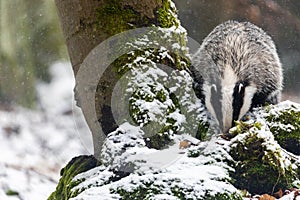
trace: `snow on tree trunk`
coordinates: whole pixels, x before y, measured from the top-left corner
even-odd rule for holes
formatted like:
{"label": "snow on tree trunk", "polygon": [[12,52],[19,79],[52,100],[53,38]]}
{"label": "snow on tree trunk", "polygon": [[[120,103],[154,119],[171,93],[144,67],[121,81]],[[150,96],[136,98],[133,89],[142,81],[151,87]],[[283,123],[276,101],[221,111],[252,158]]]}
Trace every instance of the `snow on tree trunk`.
{"label": "snow on tree trunk", "polygon": [[[163,0],[155,1],[156,0],[148,1],[143,0],[139,1],[130,0],[114,1],[109,0],[103,1],[68,1],[56,0],[56,3],[71,60],[75,77],[81,65],[88,54],[98,45],[110,37],[128,30],[135,29],[141,27],[147,27],[152,26],[157,27],[168,28],[179,25],[177,17],[172,14],[171,2]],[[107,134],[118,127],[111,114],[111,94],[113,89],[123,72],[118,72],[118,70],[127,64],[129,55],[126,55],[117,59],[99,80],[98,86],[93,85],[89,87],[97,87],[96,94],[94,94],[94,98],[88,95],[78,95],[77,103],[82,109],[88,124],[93,134],[94,148],[95,157],[99,156],[103,139],[103,133]],[[90,108],[90,101],[95,101],[95,107],[97,115],[97,120],[90,116],[94,108]],[[181,46],[184,41],[185,32],[178,34],[177,39]],[[74,91],[78,92],[81,83],[76,80],[78,88]],[[172,55],[177,63],[176,55]],[[101,130],[99,130],[99,122],[101,126]],[[103,58],[103,62],[108,58]]]}

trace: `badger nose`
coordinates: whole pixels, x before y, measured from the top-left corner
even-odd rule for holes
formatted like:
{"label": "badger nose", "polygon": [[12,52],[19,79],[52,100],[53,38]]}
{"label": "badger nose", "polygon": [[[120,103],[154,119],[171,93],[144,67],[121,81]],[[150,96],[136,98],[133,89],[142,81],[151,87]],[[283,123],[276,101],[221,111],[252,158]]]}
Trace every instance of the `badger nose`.
{"label": "badger nose", "polygon": [[231,127],[232,129],[233,125],[232,120],[230,120],[230,116],[229,115],[225,115],[224,117],[224,121],[222,125],[224,125],[220,127],[220,129],[222,132],[223,133],[228,133]]}
{"label": "badger nose", "polygon": [[229,127],[227,126],[222,128],[222,133],[228,133],[230,128],[232,127],[230,125]]}

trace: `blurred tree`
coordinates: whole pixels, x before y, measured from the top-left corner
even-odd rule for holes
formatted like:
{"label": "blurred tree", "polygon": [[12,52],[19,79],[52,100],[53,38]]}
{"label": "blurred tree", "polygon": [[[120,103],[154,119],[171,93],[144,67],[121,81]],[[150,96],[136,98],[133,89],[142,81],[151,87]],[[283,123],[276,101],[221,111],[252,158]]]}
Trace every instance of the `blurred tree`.
{"label": "blurred tree", "polygon": [[0,100],[1,104],[7,104],[16,103],[33,108],[36,99],[35,90],[35,80],[38,78],[49,82],[50,78],[47,69],[51,63],[66,56],[66,52],[62,38],[62,34],[59,26],[54,4],[52,1],[26,0],[27,1],[17,0],[0,0],[0,41],[1,45],[0,50]]}

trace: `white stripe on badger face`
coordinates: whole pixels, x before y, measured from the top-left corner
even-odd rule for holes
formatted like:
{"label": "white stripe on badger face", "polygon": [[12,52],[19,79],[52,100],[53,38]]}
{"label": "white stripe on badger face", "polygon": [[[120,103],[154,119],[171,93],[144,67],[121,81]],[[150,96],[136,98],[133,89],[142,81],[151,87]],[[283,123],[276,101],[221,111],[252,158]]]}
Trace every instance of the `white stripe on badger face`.
{"label": "white stripe on badger face", "polygon": [[252,100],[253,97],[257,90],[257,88],[250,84],[250,85],[245,88],[244,96],[243,100],[243,104],[240,111],[238,119],[241,119],[249,110],[251,106]]}
{"label": "white stripe on badger face", "polygon": [[215,110],[212,105],[211,102],[211,87],[217,87],[214,85],[209,85],[205,83],[203,85],[203,89],[205,97],[205,104],[208,110],[213,117],[217,120],[217,119],[216,115]]}
{"label": "white stripe on badger face", "polygon": [[233,104],[232,106],[233,100],[233,94],[235,85],[237,81],[238,81],[237,76],[231,66],[227,65],[226,64],[224,71],[224,77],[221,82],[222,84],[222,103],[223,123],[223,127],[220,127],[223,132],[227,132],[231,127],[232,126],[233,112]]}

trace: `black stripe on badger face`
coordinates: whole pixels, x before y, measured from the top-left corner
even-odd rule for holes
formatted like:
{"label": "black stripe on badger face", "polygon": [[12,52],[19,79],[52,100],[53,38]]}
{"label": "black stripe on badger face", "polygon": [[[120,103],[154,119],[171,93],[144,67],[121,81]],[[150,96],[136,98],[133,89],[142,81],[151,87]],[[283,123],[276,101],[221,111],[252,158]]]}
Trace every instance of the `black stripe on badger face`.
{"label": "black stripe on badger face", "polygon": [[235,121],[239,119],[239,114],[240,116],[241,109],[244,103],[245,91],[246,87],[250,85],[248,81],[240,81],[236,83],[233,92],[233,100],[232,104],[233,110],[232,122],[232,126],[236,125],[234,124],[234,120]]}

